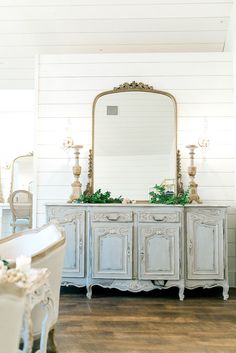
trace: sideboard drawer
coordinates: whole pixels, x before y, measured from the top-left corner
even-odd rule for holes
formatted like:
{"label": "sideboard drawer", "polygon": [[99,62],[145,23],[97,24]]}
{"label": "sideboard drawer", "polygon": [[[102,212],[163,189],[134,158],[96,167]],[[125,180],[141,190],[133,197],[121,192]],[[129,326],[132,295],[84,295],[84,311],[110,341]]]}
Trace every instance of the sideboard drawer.
{"label": "sideboard drawer", "polygon": [[168,213],[147,212],[140,212],[138,216],[139,223],[140,222],[145,222],[149,223],[154,222],[167,223],[176,223],[180,222],[180,216],[178,212]]}
{"label": "sideboard drawer", "polygon": [[93,212],[91,216],[92,223],[93,222],[132,222],[133,220],[133,213],[131,212],[103,212],[99,211],[101,212]]}

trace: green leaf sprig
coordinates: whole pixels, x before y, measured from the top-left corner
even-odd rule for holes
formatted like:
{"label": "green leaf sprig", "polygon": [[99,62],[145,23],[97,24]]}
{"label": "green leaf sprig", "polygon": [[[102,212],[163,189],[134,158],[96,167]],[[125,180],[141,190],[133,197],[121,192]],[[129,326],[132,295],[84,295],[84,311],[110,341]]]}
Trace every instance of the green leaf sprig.
{"label": "green leaf sprig", "polygon": [[8,269],[10,268],[10,264],[7,260],[3,259],[0,258],[1,266],[3,265],[4,266]]}
{"label": "green leaf sprig", "polygon": [[6,266],[8,270],[10,266],[10,265],[8,261],[3,259],[2,262],[3,260],[4,266]]}
{"label": "green leaf sprig", "polygon": [[83,193],[75,202],[78,203],[96,203],[100,204],[113,203],[122,203],[123,199],[120,195],[118,198],[115,198],[111,197],[111,192],[107,191],[103,193],[102,194],[101,188],[94,193],[92,194],[87,194]]}
{"label": "green leaf sprig", "polygon": [[176,193],[166,191],[164,186],[162,185],[157,185],[157,183],[154,187],[154,191],[150,192],[149,194],[151,197],[149,201],[150,203],[157,204],[166,204],[170,205],[177,204],[184,205],[188,203],[189,201],[189,190],[185,191],[182,194],[178,195],[174,194]]}

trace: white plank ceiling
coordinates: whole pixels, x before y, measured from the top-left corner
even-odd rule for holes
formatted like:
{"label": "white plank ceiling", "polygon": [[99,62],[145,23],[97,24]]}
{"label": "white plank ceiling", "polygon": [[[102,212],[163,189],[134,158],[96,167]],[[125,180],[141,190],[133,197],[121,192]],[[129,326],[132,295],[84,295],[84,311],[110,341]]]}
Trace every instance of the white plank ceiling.
{"label": "white plank ceiling", "polygon": [[0,88],[34,88],[34,57],[38,54],[76,53],[149,52],[198,52],[223,51],[227,33],[227,29],[232,8],[233,0],[82,0],[0,0]]}

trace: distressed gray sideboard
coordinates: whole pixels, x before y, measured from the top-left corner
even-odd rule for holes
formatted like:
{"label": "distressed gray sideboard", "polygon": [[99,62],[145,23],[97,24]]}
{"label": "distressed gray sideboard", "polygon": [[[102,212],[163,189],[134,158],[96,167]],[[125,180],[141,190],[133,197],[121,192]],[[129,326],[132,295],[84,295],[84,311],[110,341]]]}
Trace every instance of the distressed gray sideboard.
{"label": "distressed gray sideboard", "polygon": [[208,288],[219,286],[223,287],[223,298],[228,300],[228,279],[226,217],[227,207],[200,205],[175,206],[142,204],[108,204],[104,205],[92,204],[46,204],[48,221],[56,220],[65,227],[67,245],[64,266],[62,285],[73,285],[79,287],[87,286],[87,296],[91,299],[93,286],[97,285],[107,288],[116,288],[120,290],[136,292],[170,288],[175,286],[179,288],[179,299],[184,300],[184,288],[193,289],[199,287]]}

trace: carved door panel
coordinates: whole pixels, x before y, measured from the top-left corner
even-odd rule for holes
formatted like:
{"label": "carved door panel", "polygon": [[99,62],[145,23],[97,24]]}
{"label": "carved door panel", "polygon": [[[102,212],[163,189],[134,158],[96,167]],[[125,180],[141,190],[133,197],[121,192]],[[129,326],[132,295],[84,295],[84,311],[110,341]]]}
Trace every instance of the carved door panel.
{"label": "carved door panel", "polygon": [[126,224],[92,223],[92,278],[114,278],[132,279],[132,238],[133,228],[132,224]]}
{"label": "carved door panel", "polygon": [[85,275],[84,267],[85,247],[85,213],[84,211],[77,213],[70,212],[68,209],[65,211],[60,208],[56,208],[53,213],[53,217],[49,217],[49,221],[52,219],[56,218],[59,223],[63,226],[65,230],[66,242],[65,257],[64,258],[63,277],[84,277]]}
{"label": "carved door panel", "polygon": [[187,279],[224,279],[224,243],[223,220],[221,217],[216,218],[196,213],[189,212],[187,215]]}
{"label": "carved door panel", "polygon": [[141,224],[139,231],[139,275],[140,279],[148,279],[152,280],[159,279],[164,279],[168,280],[173,279],[179,279],[179,266],[180,260],[179,241],[180,233],[179,224],[166,224],[162,225],[150,224]]}

